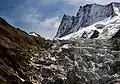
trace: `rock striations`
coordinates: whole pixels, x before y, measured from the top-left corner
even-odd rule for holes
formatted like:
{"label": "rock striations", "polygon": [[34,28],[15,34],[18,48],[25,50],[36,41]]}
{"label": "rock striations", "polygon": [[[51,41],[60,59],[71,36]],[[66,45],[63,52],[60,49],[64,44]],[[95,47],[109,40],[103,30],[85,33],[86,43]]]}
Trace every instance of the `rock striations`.
{"label": "rock striations", "polygon": [[[74,16],[64,15],[61,23],[58,30],[56,36],[54,37],[60,38],[68,35],[69,37],[69,34],[75,34],[73,35],[71,37],[73,36],[74,38],[74,35],[76,35],[76,32],[81,31],[83,31],[77,36],[81,37],[82,34],[87,31],[87,26],[88,27],[92,27],[94,26],[90,26],[93,25],[95,26],[96,23],[101,25],[101,27],[103,27],[100,32],[101,35],[103,33],[103,29],[107,29],[104,27],[109,24],[105,23],[107,24],[104,24],[105,21],[103,20],[110,19],[106,21],[108,22],[117,16],[119,16],[116,18],[119,18],[120,14],[119,12],[120,10],[120,3],[117,3],[113,2],[107,5],[90,4],[88,4],[84,6],[80,6],[79,11],[78,11],[76,16]],[[86,33],[90,33],[88,35],[90,39],[91,34],[95,31],[93,30],[98,30],[98,31],[101,29],[90,28],[92,29],[88,32]],[[104,21],[103,22],[103,23],[100,22]],[[86,30],[83,29],[85,29],[86,27]]]}

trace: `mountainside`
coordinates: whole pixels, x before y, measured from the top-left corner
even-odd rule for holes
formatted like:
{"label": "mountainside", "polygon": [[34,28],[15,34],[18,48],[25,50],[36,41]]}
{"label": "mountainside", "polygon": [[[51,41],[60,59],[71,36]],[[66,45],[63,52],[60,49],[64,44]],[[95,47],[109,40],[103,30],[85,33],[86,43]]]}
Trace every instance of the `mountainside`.
{"label": "mountainside", "polygon": [[[107,5],[90,4],[88,4],[84,6],[80,6],[80,7],[79,11],[78,11],[76,16],[72,16],[72,17],[68,15],[64,15],[62,21],[60,25],[57,33],[55,37],[58,38],[64,37],[63,38],[63,39],[76,38],[82,38],[80,37],[85,38],[99,38],[103,39],[110,38],[115,35],[115,33],[119,31],[120,11],[119,13],[120,9],[120,3],[114,3],[116,2],[112,3],[111,3]],[[97,34],[99,35],[96,35],[95,31],[99,32]]]}
{"label": "mountainside", "polygon": [[[52,44],[50,40],[46,40],[43,38],[39,36],[40,37],[31,36],[25,32],[21,30],[18,28],[16,28],[7,23],[3,18],[0,18],[0,84],[32,84],[32,82],[37,82],[33,84],[40,84],[40,79],[39,81],[37,76],[36,78],[36,71],[37,69],[32,65],[33,61],[31,58],[35,56],[37,51],[41,52],[47,50]],[[35,77],[35,79],[32,78]]]}
{"label": "mountainside", "polygon": [[[82,7],[81,6],[79,11],[83,11],[83,8],[85,13],[87,14],[84,16],[79,15],[81,12],[78,13],[78,16],[84,18],[82,19],[74,19],[74,21],[79,23],[74,23],[76,27],[75,27],[71,28],[71,23],[74,17],[73,16],[71,21],[70,16],[64,15],[63,19],[63,23],[60,24],[63,25],[63,29],[65,28],[65,32],[61,32],[63,31],[62,29],[58,35],[66,35],[68,36],[66,36],[53,40],[48,40],[42,37],[38,34],[34,32],[28,33],[12,26],[6,21],[2,18],[0,18],[0,84],[119,84],[120,82],[120,34],[119,25],[120,21],[119,14],[119,4],[117,3],[112,3],[104,6],[95,4],[90,4]],[[92,6],[96,6],[92,8],[96,14],[95,15],[90,12]],[[66,28],[68,28],[68,30],[70,26],[70,33],[69,35],[63,33],[68,33]],[[85,9],[89,9],[89,11],[90,15],[88,14],[88,10],[85,10]],[[87,16],[90,16],[89,21]],[[97,10],[96,10],[93,8],[97,8]],[[94,18],[95,19],[90,19],[90,18]],[[97,13],[101,13],[100,15]],[[100,9],[98,8],[101,7]],[[80,26],[82,27],[77,27]]]}
{"label": "mountainside", "polygon": [[[107,40],[107,39],[102,40],[94,39],[83,39],[61,40],[56,40],[52,41],[50,40],[46,40],[39,35],[34,32],[30,33],[30,35],[23,31],[14,27],[7,23],[4,19],[0,18],[0,84],[115,84],[120,82],[120,52],[120,48],[119,43],[120,45],[120,40],[115,38]],[[119,31],[118,33],[117,32],[115,36],[119,36]],[[96,31],[95,34],[97,33]]]}

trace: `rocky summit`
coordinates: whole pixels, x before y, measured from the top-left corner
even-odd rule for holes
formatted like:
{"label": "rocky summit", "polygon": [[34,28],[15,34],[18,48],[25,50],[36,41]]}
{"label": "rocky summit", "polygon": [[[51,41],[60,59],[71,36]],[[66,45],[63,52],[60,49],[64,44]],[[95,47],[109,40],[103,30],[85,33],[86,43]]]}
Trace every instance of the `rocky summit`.
{"label": "rocky summit", "polygon": [[[74,19],[77,17],[71,17],[67,15],[64,15],[62,22],[60,26],[60,32],[62,27],[66,32],[67,30],[66,28],[70,27],[71,29],[71,21],[75,20],[74,21],[73,23],[75,27],[73,28],[78,28],[78,26],[84,27],[85,28],[74,30],[77,32],[69,31],[73,32],[68,35],[63,32],[56,35],[57,39],[52,40],[46,39],[42,37],[38,34],[36,32],[26,33],[26,32],[14,27],[2,18],[0,18],[0,84],[119,84],[120,82],[120,35],[119,20],[120,22],[119,16],[119,12],[118,12],[120,5],[119,3],[113,3],[104,6],[95,4],[90,4],[83,6],[81,6],[79,11],[76,16],[80,18],[78,19]],[[64,35],[67,35],[63,37],[60,37],[64,34]],[[82,16],[83,12],[85,16]],[[92,31],[92,33],[89,32]],[[105,32],[108,31],[107,33]]]}

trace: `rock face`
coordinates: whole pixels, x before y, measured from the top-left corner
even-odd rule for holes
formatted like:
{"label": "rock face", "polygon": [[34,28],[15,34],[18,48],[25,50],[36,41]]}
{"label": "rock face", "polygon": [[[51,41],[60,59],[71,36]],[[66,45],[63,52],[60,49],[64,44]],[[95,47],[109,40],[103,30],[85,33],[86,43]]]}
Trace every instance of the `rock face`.
{"label": "rock face", "polygon": [[99,36],[99,32],[96,30],[93,31],[95,32],[91,35],[90,39],[93,39],[98,37]]}
{"label": "rock face", "polygon": [[120,36],[120,30],[112,37],[113,38],[119,38]]}
{"label": "rock face", "polygon": [[[76,16],[74,16],[64,15],[60,25],[57,33],[55,37],[56,37],[60,38],[73,33],[78,31],[82,31],[81,29],[85,28],[94,24],[97,22],[99,23],[99,21],[101,21],[110,17],[114,17],[119,15],[120,7],[120,3],[111,3],[107,5],[90,4],[88,4],[84,6],[80,6],[79,11],[78,11]],[[93,29],[94,31],[94,28]]]}

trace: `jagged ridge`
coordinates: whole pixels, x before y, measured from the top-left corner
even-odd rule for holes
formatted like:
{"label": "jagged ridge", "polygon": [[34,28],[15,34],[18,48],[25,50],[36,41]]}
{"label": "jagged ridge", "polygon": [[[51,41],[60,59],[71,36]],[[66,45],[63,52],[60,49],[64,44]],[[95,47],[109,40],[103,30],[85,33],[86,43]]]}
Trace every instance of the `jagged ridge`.
{"label": "jagged ridge", "polygon": [[119,9],[120,11],[120,3],[117,3],[113,2],[107,5],[90,4],[88,4],[84,6],[80,6],[80,7],[79,11],[78,11],[76,16],[71,16],[64,14],[64,15],[63,17],[57,33],[55,37],[62,37],[74,32],[75,32],[81,29],[82,28],[89,26],[95,23],[96,22],[103,20],[109,17],[113,17],[117,15],[119,13],[116,13],[116,8],[118,8],[117,12]]}

